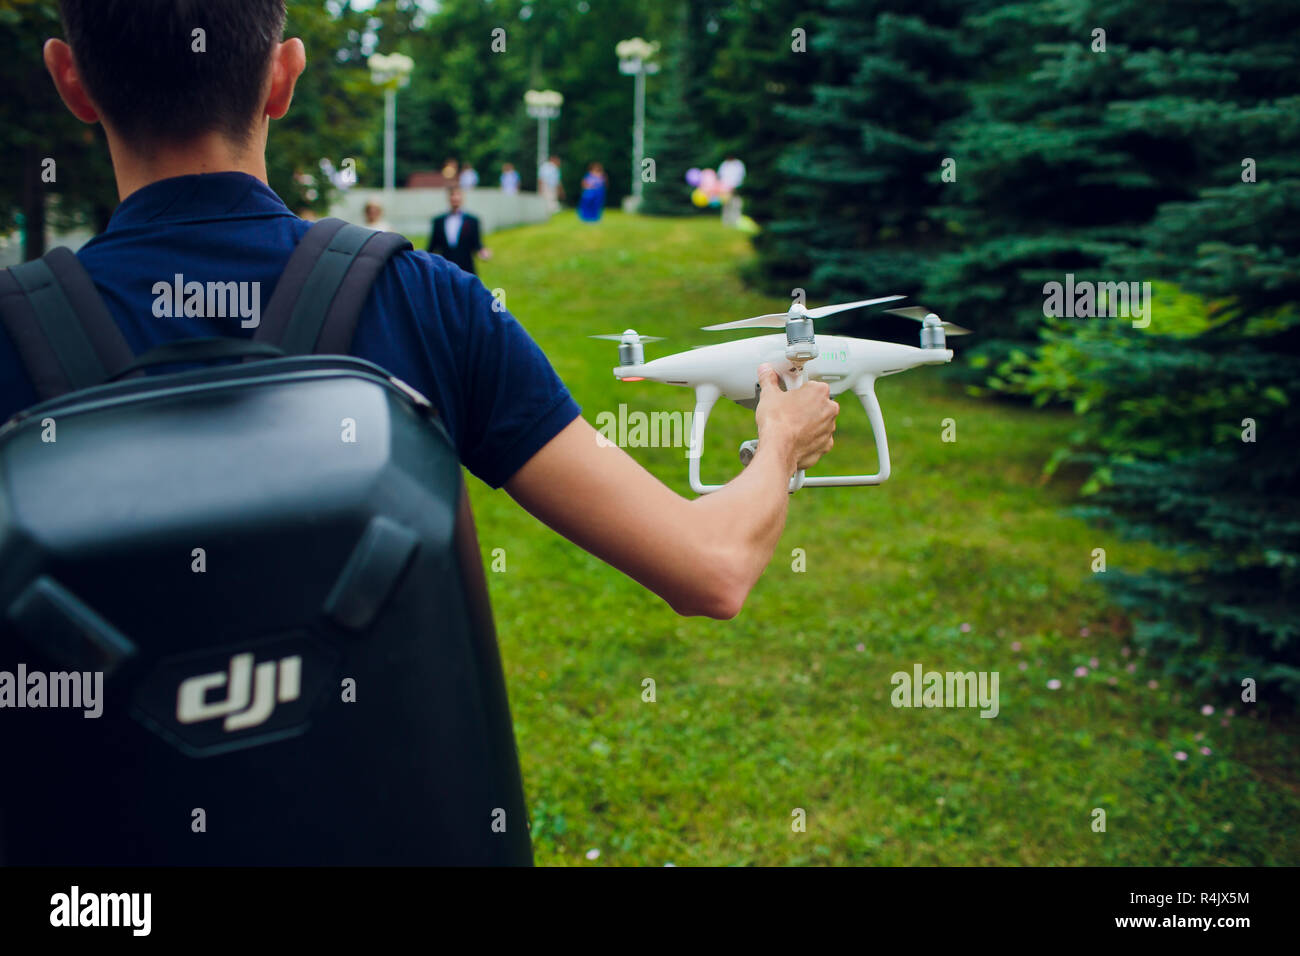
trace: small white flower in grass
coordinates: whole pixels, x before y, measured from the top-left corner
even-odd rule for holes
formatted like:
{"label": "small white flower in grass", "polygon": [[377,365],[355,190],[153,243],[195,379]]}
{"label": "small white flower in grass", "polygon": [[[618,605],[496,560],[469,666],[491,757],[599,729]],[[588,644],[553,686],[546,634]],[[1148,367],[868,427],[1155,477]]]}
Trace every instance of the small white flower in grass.
{"label": "small white flower in grass", "polygon": [[1201,710],[1202,715],[1209,716],[1213,714],[1214,710],[1213,706],[1207,704],[1202,707]]}
{"label": "small white flower in grass", "polygon": [[1154,690],[1158,688],[1158,682],[1154,679],[1148,681],[1148,688]]}
{"label": "small white flower in grass", "polygon": [[599,849],[594,848],[587,851],[586,855],[586,859],[594,861],[600,857],[600,853]]}
{"label": "small white flower in grass", "polygon": [[1054,678],[1047,681],[1046,685],[1048,689],[1055,690],[1059,689],[1062,685],[1060,680]]}
{"label": "small white flower in grass", "polygon": [[1193,739],[1199,741],[1204,738],[1204,732],[1198,732]]}
{"label": "small white flower in grass", "polygon": [[1131,674],[1136,672],[1137,666],[1135,663],[1129,663],[1125,668],[1126,672]]}
{"label": "small white flower in grass", "polygon": [[1023,671],[1028,669],[1028,661],[1021,660],[1018,665],[1019,670]]}
{"label": "small white flower in grass", "polygon": [[967,633],[971,631],[971,626],[968,622],[963,622],[960,626],[960,631],[963,633]]}
{"label": "small white flower in grass", "polygon": [[858,643],[855,647],[856,651],[861,652],[865,652],[865,643]]}
{"label": "small white flower in grass", "polygon": [[1212,751],[1208,746],[1203,746],[1200,751],[1203,755],[1207,756],[1211,755]]}
{"label": "small white flower in grass", "polygon": [[1097,669],[1099,666],[1099,659],[1096,657],[1091,657],[1089,663],[1089,664],[1093,669]]}
{"label": "small white flower in grass", "polygon": [[1074,676],[1079,677],[1083,677],[1087,676],[1088,672],[1088,668],[1081,665],[1074,670]]}
{"label": "small white flower in grass", "polygon": [[1113,686],[1117,685],[1118,681],[1117,677],[1113,676],[1108,676],[1107,681],[1108,685]]}
{"label": "small white flower in grass", "polygon": [[1129,646],[1124,646],[1121,651],[1122,656],[1126,658],[1130,656],[1131,650]]}
{"label": "small white flower in grass", "polygon": [[1187,753],[1183,751],[1177,751],[1174,755],[1175,759],[1179,761],[1186,761],[1188,757]]}
{"label": "small white flower in grass", "polygon": [[675,864],[671,862],[664,863],[664,867],[667,868],[671,867],[675,868]]}
{"label": "small white flower in grass", "polygon": [[1224,712],[1227,717],[1233,717],[1235,713],[1235,709],[1230,707],[1226,708]]}
{"label": "small white flower in grass", "polygon": [[1220,722],[1222,727],[1229,727],[1229,720],[1226,718],[1222,718]]}
{"label": "small white flower in grass", "polygon": [[1079,636],[1084,637],[1089,637],[1091,632],[1089,628],[1085,626],[1080,628]]}
{"label": "small white flower in grass", "polygon": [[1018,641],[1014,641],[1011,645],[1011,650],[1014,652],[1019,652],[1022,648],[1022,644]]}

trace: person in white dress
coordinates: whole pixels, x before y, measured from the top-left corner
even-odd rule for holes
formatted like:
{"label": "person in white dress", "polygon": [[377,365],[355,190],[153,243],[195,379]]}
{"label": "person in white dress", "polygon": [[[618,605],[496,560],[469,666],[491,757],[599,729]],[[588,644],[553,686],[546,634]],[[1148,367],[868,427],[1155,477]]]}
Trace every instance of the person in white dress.
{"label": "person in white dress", "polygon": [[503,163],[502,172],[500,178],[500,185],[503,192],[508,195],[514,195],[518,194],[520,186],[520,176],[512,163]]}
{"label": "person in white dress", "polygon": [[741,217],[742,201],[737,194],[746,174],[745,164],[736,156],[730,154],[718,168],[718,177],[727,194],[722,211],[722,220],[725,225],[737,226]]}
{"label": "person in white dress", "polygon": [[559,161],[557,156],[552,156],[540,166],[538,175],[539,189],[543,197],[548,215],[559,211],[559,198],[562,192],[560,169]]}

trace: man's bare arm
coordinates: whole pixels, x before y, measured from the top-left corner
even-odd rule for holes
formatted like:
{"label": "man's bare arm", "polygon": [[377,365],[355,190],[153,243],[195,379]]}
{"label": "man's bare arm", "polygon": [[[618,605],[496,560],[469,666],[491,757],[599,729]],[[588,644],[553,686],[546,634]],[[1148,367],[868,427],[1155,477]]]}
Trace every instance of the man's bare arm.
{"label": "man's bare arm", "polygon": [[504,485],[511,496],[544,523],[661,596],[679,614],[729,619],[736,615],[770,559],[785,524],[789,478],[798,466],[808,468],[833,445],[834,418],[839,409],[824,383],[812,382],[793,392],[781,392],[774,373],[766,369],[759,378],[764,386],[758,411],[759,439],[757,455],[741,473],[718,492],[691,500],[672,491],[618,447],[601,441],[595,429],[583,419],[576,419],[538,452]]}

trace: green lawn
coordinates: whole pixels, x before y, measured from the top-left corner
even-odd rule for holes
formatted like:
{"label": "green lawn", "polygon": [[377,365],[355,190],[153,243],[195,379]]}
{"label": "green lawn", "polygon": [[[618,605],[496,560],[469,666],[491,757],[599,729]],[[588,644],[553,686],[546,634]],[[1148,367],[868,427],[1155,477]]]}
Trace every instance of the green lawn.
{"label": "green lawn", "polygon": [[[1162,679],[1135,653],[1125,658],[1124,620],[1107,608],[1091,566],[1093,548],[1105,548],[1109,568],[1144,566],[1154,554],[1062,514],[1071,489],[1039,480],[1043,461],[1070,426],[1068,417],[971,398],[925,367],[885,380],[878,387],[891,441],[894,476],[880,488],[814,489],[793,495],[786,534],[742,614],[730,623],[681,619],[654,596],[536,522],[507,496],[470,479],[485,565],[503,547],[507,570],[488,574],[521,756],[537,860],[541,864],[618,864],[1251,864],[1299,862],[1296,739],[1238,702],[1195,694]],[[746,238],[710,219],[655,220],[612,215],[592,226],[566,212],[547,224],[496,233],[482,274],[547,353],[592,422],[604,410],[688,410],[694,399],[688,390],[612,379],[616,347],[585,336],[631,328],[669,338],[646,347],[650,357],[722,339],[698,326],[786,307],[741,287],[736,267],[749,253]],[[895,709],[890,676],[917,663],[927,670],[999,672],[1000,715],[988,720],[969,709]],[[752,413],[730,404],[715,411],[705,455],[706,479],[720,480],[736,469],[735,447],[753,434]],[[860,403],[846,395],[834,452],[819,470],[862,471],[875,466],[869,428]],[[688,496],[684,449],[629,449],[653,474]],[[957,442],[940,441],[944,418],[956,420]],[[1094,807],[1106,810],[1106,833],[1092,832]],[[791,832],[794,809],[806,811],[807,832]],[[657,702],[642,702],[644,679],[656,681]],[[795,548],[806,551],[806,573],[791,570]]]}

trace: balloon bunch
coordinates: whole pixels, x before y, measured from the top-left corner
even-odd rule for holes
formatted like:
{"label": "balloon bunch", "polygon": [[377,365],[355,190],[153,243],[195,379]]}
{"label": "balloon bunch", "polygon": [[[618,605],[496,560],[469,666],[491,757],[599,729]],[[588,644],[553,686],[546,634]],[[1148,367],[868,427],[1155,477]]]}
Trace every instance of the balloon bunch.
{"label": "balloon bunch", "polygon": [[691,194],[691,202],[699,208],[721,206],[731,196],[731,189],[721,181],[714,169],[701,169],[692,167],[685,174],[686,183],[694,188]]}

